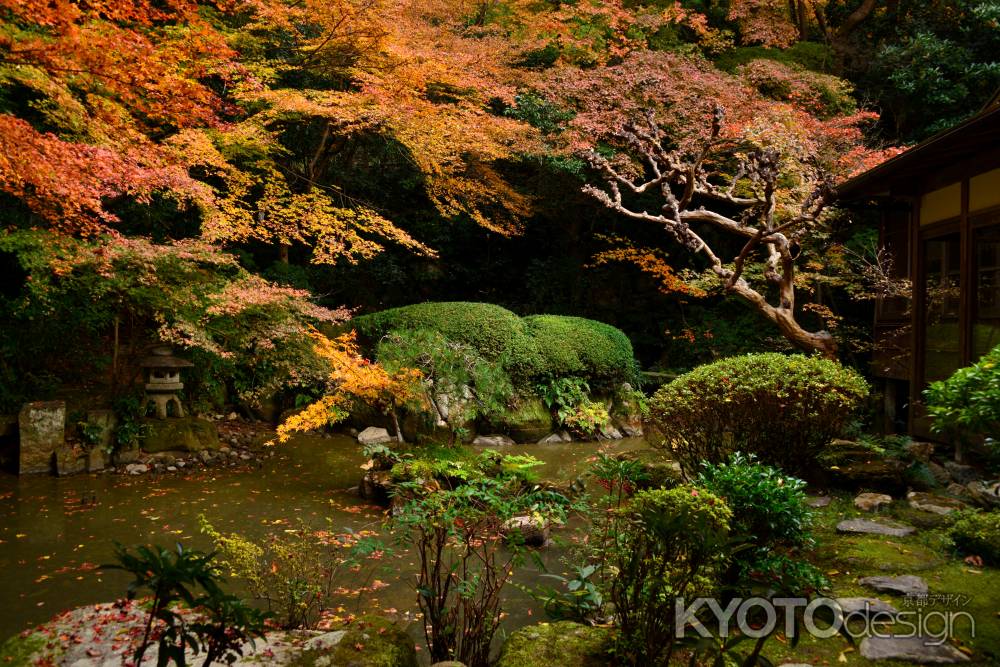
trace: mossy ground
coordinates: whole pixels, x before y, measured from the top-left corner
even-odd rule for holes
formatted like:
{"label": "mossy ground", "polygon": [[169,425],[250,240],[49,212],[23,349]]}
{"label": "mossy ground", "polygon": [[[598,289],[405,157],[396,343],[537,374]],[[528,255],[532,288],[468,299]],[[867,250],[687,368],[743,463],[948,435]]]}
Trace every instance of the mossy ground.
{"label": "mossy ground", "polygon": [[[973,638],[969,622],[964,618],[955,624],[954,645],[970,653],[972,665],[1000,665],[1000,568],[968,566],[953,550],[945,534],[948,519],[909,508],[904,501],[897,501],[876,515],[855,510],[850,495],[837,496],[828,507],[816,510],[816,547],[808,556],[830,579],[834,597],[856,596],[877,597],[893,604],[901,611],[915,611],[919,608],[905,599],[877,593],[858,584],[858,579],[865,576],[914,574],[927,580],[930,591],[927,606],[919,609],[968,613],[975,621],[975,634]],[[807,663],[814,665],[876,665],[859,655],[860,637],[853,647],[840,637],[818,640],[806,636],[795,649],[776,639],[768,643],[765,653],[776,665],[785,662]],[[899,522],[919,527],[918,532],[905,538],[889,538],[873,535],[842,535],[836,533],[835,526],[841,520],[855,517]],[[941,630],[941,619],[934,619],[929,626],[933,633]],[[893,662],[883,664],[900,665],[905,663]],[[948,602],[942,596],[954,596]]]}
{"label": "mossy ground", "polygon": [[558,665],[578,667],[604,667],[610,664],[608,654],[611,645],[612,629],[591,627],[568,621],[541,623],[519,629],[509,637],[495,667],[552,667]]}
{"label": "mossy ground", "polygon": [[49,641],[47,637],[38,633],[23,635],[17,635],[6,640],[0,646],[0,664],[15,667],[26,667],[35,664],[34,660]]}

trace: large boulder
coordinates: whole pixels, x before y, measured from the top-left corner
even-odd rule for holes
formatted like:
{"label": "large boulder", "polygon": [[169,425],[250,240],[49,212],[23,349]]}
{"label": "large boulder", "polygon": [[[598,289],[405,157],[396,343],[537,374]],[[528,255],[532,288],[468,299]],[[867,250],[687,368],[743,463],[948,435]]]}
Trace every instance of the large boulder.
{"label": "large boulder", "polygon": [[214,424],[208,420],[192,417],[183,418],[155,419],[144,420],[146,434],[141,443],[142,449],[150,453],[155,453],[174,450],[178,451],[197,452],[205,450],[216,450],[220,448],[218,432]]}
{"label": "large boulder", "polygon": [[52,472],[54,455],[63,445],[65,438],[66,405],[64,401],[26,403],[22,408],[19,415],[19,423],[20,445],[18,470],[20,474]]}
{"label": "large boulder", "polygon": [[534,443],[552,432],[554,425],[550,411],[541,399],[534,397],[529,397],[521,400],[516,408],[510,410],[497,420],[497,428],[506,433],[515,441],[519,443]]}
{"label": "large boulder", "polygon": [[522,628],[512,633],[504,644],[495,667],[605,667],[608,663],[607,651],[613,636],[611,629],[588,626],[568,621],[542,623]]}

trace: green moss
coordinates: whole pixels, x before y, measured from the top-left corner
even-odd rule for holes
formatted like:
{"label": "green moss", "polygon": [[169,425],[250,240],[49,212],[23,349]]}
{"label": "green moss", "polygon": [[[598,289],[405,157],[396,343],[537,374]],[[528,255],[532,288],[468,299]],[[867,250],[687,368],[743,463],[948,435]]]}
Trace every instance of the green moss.
{"label": "green moss", "polygon": [[48,640],[43,634],[35,633],[26,635],[17,635],[6,640],[0,647],[0,664],[16,667],[28,667],[37,663]]}
{"label": "green moss", "polygon": [[773,60],[788,65],[798,65],[810,70],[821,72],[829,72],[834,61],[832,52],[828,45],[812,42],[799,42],[786,49],[771,48],[760,46],[747,46],[735,48],[720,55],[715,61],[716,67],[733,73],[738,67],[754,60],[763,59]]}
{"label": "green moss", "polygon": [[506,412],[497,420],[497,427],[506,432],[517,442],[536,442],[550,433],[553,428],[553,420],[550,412],[541,399],[533,397],[528,397],[520,400],[517,406]]}
{"label": "green moss", "polygon": [[374,616],[366,616],[355,621],[338,643],[330,649],[303,651],[296,659],[289,663],[289,667],[308,667],[325,664],[340,667],[419,667],[414,643],[411,637],[397,625],[386,619]]}
{"label": "green moss", "polygon": [[179,419],[173,418],[164,420],[154,419],[145,419],[146,435],[140,444],[143,450],[152,453],[174,450],[195,452],[205,449],[218,449],[220,445],[216,428],[212,422],[206,420],[189,417]]}
{"label": "green moss", "polygon": [[991,565],[1000,565],[1000,512],[983,512],[969,511],[963,513],[950,528],[949,535],[956,547],[963,553],[978,556]]}
{"label": "green moss", "polygon": [[512,633],[505,643],[496,667],[603,667],[609,664],[608,652],[610,648],[613,631],[607,628],[596,628],[568,621],[554,623],[542,623],[522,628]]}

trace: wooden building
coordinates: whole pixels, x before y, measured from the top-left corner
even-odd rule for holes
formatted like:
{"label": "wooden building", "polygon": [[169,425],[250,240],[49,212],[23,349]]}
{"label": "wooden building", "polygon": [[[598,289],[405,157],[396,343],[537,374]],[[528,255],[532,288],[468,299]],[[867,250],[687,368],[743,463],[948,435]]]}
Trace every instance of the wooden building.
{"label": "wooden building", "polygon": [[884,380],[887,418],[914,435],[928,437],[928,425],[921,406],[922,392],[929,382],[948,377],[954,370],[969,364],[1000,343],[1000,91],[982,111],[962,124],[940,133],[900,155],[843,183],[837,190],[842,201],[848,205],[867,205],[872,201],[881,211],[880,238],[896,277],[910,279],[909,297],[885,298],[877,306],[874,326],[877,349],[873,359],[873,373]]}

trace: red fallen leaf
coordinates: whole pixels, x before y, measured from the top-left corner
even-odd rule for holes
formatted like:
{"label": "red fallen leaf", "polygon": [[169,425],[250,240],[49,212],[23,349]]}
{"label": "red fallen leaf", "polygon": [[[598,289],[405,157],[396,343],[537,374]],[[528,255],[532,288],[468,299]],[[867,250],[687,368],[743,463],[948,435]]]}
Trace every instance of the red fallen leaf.
{"label": "red fallen leaf", "polygon": [[366,647],[365,646],[364,644],[359,642],[359,643],[354,644],[355,651],[356,650],[360,652]]}
{"label": "red fallen leaf", "polygon": [[99,650],[95,649],[87,649],[86,654],[90,657],[96,658],[101,656],[101,652]]}
{"label": "red fallen leaf", "polygon": [[964,559],[964,562],[969,565],[977,567],[983,567],[983,561],[981,557],[976,555],[970,555]]}

